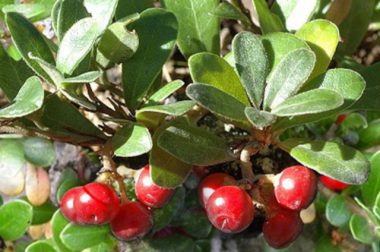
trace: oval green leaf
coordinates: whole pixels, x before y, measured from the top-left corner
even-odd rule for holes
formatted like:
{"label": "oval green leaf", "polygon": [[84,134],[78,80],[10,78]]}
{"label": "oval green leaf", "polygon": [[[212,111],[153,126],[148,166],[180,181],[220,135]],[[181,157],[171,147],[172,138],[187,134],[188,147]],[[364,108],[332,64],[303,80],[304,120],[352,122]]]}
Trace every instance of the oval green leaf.
{"label": "oval green leaf", "polygon": [[316,63],[313,71],[310,76],[310,79],[324,73],[328,67],[338,45],[340,37],[338,27],[333,23],[327,20],[319,19],[307,23],[300,28],[295,35],[306,41],[315,54],[316,56]]}
{"label": "oval green leaf", "polygon": [[139,48],[132,58],[123,63],[123,72],[122,76],[125,100],[128,108],[135,109],[141,102],[144,96],[148,93],[154,82],[160,73],[164,64],[169,57],[174,47],[177,36],[177,22],[175,16],[171,13],[162,9],[149,9],[141,13],[140,19],[132,23],[128,28],[131,30],[136,30],[139,37]]}
{"label": "oval green leaf", "polygon": [[68,249],[63,243],[60,237],[60,235],[62,231],[70,222],[64,217],[60,211],[61,210],[57,210],[53,216],[51,220],[52,226],[52,230],[53,238],[52,238],[57,247],[58,247],[59,251],[65,252],[69,252],[73,250]]}
{"label": "oval green leaf", "polygon": [[52,165],[55,161],[56,159],[56,155],[53,143],[50,141],[46,139],[36,137],[26,138],[23,142],[25,157],[28,161],[38,166],[45,167]]}
{"label": "oval green leaf", "polygon": [[219,36],[220,24],[218,16],[209,14],[219,5],[219,0],[209,0],[205,1],[191,0],[184,1],[170,0],[163,0],[162,2],[165,8],[174,13],[178,21],[179,26],[178,45],[181,51],[186,58],[189,58],[190,56],[200,52],[210,52],[219,55],[220,51],[220,41]]}
{"label": "oval green leaf", "polygon": [[0,110],[0,118],[16,118],[25,116],[30,114],[40,109],[43,103],[44,97],[44,91],[41,82],[38,77],[30,77],[20,89],[17,95],[14,99],[12,104],[7,107]]}
{"label": "oval green leaf", "polygon": [[187,96],[198,103],[202,106],[214,113],[226,119],[242,123],[247,122],[244,111],[246,106],[241,102],[232,96],[224,92],[219,89],[209,85],[203,84],[192,84],[187,87],[186,92]]}
{"label": "oval green leaf", "polygon": [[326,206],[325,214],[328,221],[333,225],[339,227],[346,225],[349,221],[351,217],[351,213],[347,205],[344,197],[340,195],[338,195],[329,199]]}
{"label": "oval green leaf", "polygon": [[121,157],[132,157],[141,155],[150,151],[152,147],[152,140],[148,129],[141,125],[133,123],[128,123],[119,130],[115,134],[112,139],[112,143],[115,155]]}
{"label": "oval green leaf", "polygon": [[16,240],[22,237],[31,223],[33,214],[32,206],[24,201],[20,200],[14,200],[0,207],[0,236],[5,240],[9,241]]}
{"label": "oval green leaf", "polygon": [[264,111],[260,111],[254,108],[248,107],[250,108],[245,108],[245,114],[250,123],[256,128],[260,130],[273,124],[276,120],[277,119],[276,116],[268,112]]}
{"label": "oval green leaf", "polygon": [[91,18],[83,18],[74,24],[65,34],[59,47],[57,55],[57,69],[66,74],[71,75],[74,71],[85,58],[94,46],[96,40],[100,34],[100,29],[95,19]]}
{"label": "oval green leaf", "polygon": [[167,84],[161,88],[152,95],[150,96],[148,101],[146,105],[154,104],[158,104],[168,97],[183,86],[185,83],[181,80],[176,80]]}
{"label": "oval green leaf", "polygon": [[354,238],[355,239],[360,242],[366,244],[370,244],[376,240],[377,239],[374,228],[368,223],[368,219],[356,214],[352,215],[352,216],[350,220],[350,229],[352,234]]}
{"label": "oval green leaf", "polygon": [[368,179],[366,183],[364,183],[361,187],[361,192],[362,198],[366,205],[370,206],[374,206],[377,197],[379,192],[380,192],[380,152],[376,152],[370,159],[371,167],[371,171]]}
{"label": "oval green leaf", "polygon": [[60,238],[65,246],[70,249],[76,251],[80,251],[91,247],[101,243],[102,241],[106,239],[110,232],[110,227],[107,225],[94,225],[82,226],[71,223],[64,227],[60,235]]}
{"label": "oval green leaf", "polygon": [[29,53],[30,53],[38,57],[51,64],[55,64],[54,56],[49,47],[43,36],[32,23],[31,23],[23,16],[17,13],[12,12],[6,14],[6,23],[10,32],[12,36],[13,41],[25,62],[39,75],[45,79],[49,79],[49,76],[45,72],[39,65],[38,63],[29,58]]}
{"label": "oval green leaf", "polygon": [[239,78],[234,69],[229,65],[227,61],[217,55],[209,53],[199,53],[190,57],[189,62],[189,67],[191,76],[194,82],[199,83],[203,83],[208,84],[230,95],[243,103],[247,106],[251,106],[247,96],[246,92],[243,87],[242,83]]}
{"label": "oval green leaf", "polygon": [[260,38],[256,35],[250,32],[242,32],[237,35],[233,40],[232,45],[236,68],[240,76],[241,80],[250,99],[256,108],[260,108],[261,103],[263,99],[264,91],[266,83],[265,81],[267,76],[269,72],[269,64],[266,52]]}
{"label": "oval green leaf", "polygon": [[275,68],[267,80],[267,85],[265,89],[264,104],[264,108],[267,109],[272,108],[272,109],[284,101],[291,96],[297,93],[298,91],[306,81],[310,75],[314,67],[315,63],[315,54],[311,50],[305,49],[297,49],[287,54]]}
{"label": "oval green leaf", "polygon": [[217,136],[203,129],[191,125],[184,119],[179,119],[172,124],[162,132],[158,138],[158,146],[183,162],[194,165],[207,166],[225,162],[233,159],[233,156],[230,154],[229,149],[225,141]]}
{"label": "oval green leaf", "polygon": [[281,20],[278,16],[271,12],[265,0],[252,0],[253,3],[257,13],[260,26],[262,33],[264,34],[276,32],[284,31],[285,29],[284,25]]}
{"label": "oval green leaf", "polygon": [[302,164],[320,173],[349,184],[362,184],[368,179],[370,168],[370,164],[364,155],[358,151],[350,147],[333,142],[315,141],[300,141],[296,139],[290,139],[279,144],[280,146],[290,153],[290,155]]}
{"label": "oval green leaf", "polygon": [[47,252],[57,252],[57,251],[54,247],[50,241],[46,240],[38,240],[40,241],[36,241],[31,244],[26,248],[25,252],[42,252],[40,251]]}
{"label": "oval green leaf", "polygon": [[293,116],[309,114],[314,114],[323,112],[335,109],[342,105],[344,101],[343,97],[334,91],[326,89],[316,89],[307,91],[291,97],[286,100],[282,103],[272,109],[271,113],[278,116]]}

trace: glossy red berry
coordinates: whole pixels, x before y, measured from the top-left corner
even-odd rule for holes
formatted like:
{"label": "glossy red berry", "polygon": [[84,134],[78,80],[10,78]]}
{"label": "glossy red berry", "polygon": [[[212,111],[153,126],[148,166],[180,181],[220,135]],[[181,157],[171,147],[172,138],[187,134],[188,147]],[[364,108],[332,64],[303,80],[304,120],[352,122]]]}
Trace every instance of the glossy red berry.
{"label": "glossy red berry", "polygon": [[114,236],[121,240],[131,240],[136,238],[140,238],[149,232],[153,225],[153,218],[151,212],[144,206],[138,202],[128,202],[122,206],[119,212],[115,218],[111,222],[111,229]]}
{"label": "glossy red berry", "polygon": [[321,183],[326,187],[330,189],[339,191],[345,189],[350,186],[350,185],[340,181],[334,179],[327,176],[322,175],[320,178]]}
{"label": "glossy red berry", "polygon": [[270,246],[274,248],[278,249],[286,247],[295,240],[296,240],[302,231],[303,227],[303,224],[298,212],[286,209],[282,210],[266,220],[263,226],[263,234],[265,239]]}
{"label": "glossy red berry", "polygon": [[216,190],[222,186],[229,185],[233,185],[237,182],[236,181],[233,177],[225,173],[215,173],[208,176],[204,179],[203,179],[198,188],[198,192],[199,200],[202,206],[205,206],[207,202],[210,197]]}
{"label": "glossy red berry", "polygon": [[212,224],[218,229],[226,233],[237,233],[242,231],[248,227],[252,222],[254,218],[254,214],[255,210],[253,205],[252,200],[246,191],[236,186],[222,186],[214,192],[208,200],[206,206],[206,211],[209,219]]}
{"label": "glossy red berry", "polygon": [[141,172],[137,180],[135,187],[136,196],[141,203],[149,207],[155,208],[159,208],[165,205],[170,199],[173,195],[175,191],[174,189],[164,188],[157,185],[153,183],[150,173],[149,165],[146,165]]}
{"label": "glossy red berry", "polygon": [[286,168],[280,174],[276,175],[274,186],[274,190],[276,198],[279,204],[287,208],[294,210],[301,210],[308,207],[312,202],[315,197],[317,190],[317,177],[315,173],[311,170],[303,166],[298,165]]}
{"label": "glossy red berry", "polygon": [[71,221],[77,224],[89,225],[92,224],[104,224],[110,222],[117,214],[120,208],[119,200],[114,190],[106,185],[99,183],[91,183],[81,187],[73,188],[66,193],[62,199],[61,208],[62,213]]}
{"label": "glossy red berry", "polygon": [[347,114],[340,114],[342,115],[338,115],[336,119],[336,124],[340,124],[344,122],[346,119],[347,118]]}

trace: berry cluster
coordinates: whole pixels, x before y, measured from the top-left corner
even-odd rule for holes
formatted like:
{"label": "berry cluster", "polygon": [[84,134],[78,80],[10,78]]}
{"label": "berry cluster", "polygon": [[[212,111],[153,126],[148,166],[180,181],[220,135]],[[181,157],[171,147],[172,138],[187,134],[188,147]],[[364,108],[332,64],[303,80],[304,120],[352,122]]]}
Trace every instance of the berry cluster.
{"label": "berry cluster", "polygon": [[[248,227],[253,221],[255,214],[255,208],[254,204],[259,202],[265,206],[266,220],[263,226],[263,232],[268,244],[275,248],[281,248],[286,246],[296,239],[302,230],[303,226],[299,213],[303,209],[307,208],[312,202],[317,192],[317,177],[314,172],[307,168],[302,166],[293,166],[285,169],[275,177],[274,185],[272,184],[259,185],[259,183],[252,185],[253,189],[248,192],[244,189],[244,184],[240,185],[234,178],[227,174],[221,173],[214,173],[203,179],[198,189],[199,199],[201,203],[205,208],[210,221],[215,227],[223,232],[230,233],[237,233],[242,231]],[[255,191],[259,191],[257,199],[251,196]]]}
{"label": "berry cluster", "polygon": [[[270,246],[276,248],[286,247],[296,239],[302,231],[303,223],[300,217],[300,211],[308,207],[312,202],[317,192],[317,186],[318,180],[315,172],[303,166],[297,165],[286,168],[280,173],[275,176],[259,176],[255,182],[239,181],[228,174],[219,172],[204,177],[205,173],[201,173],[203,178],[198,188],[199,202],[206,212],[209,220],[216,228],[225,233],[238,233],[248,228],[252,223],[257,212],[265,212],[265,221],[262,227],[264,237]],[[95,182],[69,190],[62,199],[61,210],[64,216],[74,223],[82,225],[96,225],[110,223],[111,229],[114,236],[121,240],[129,240],[144,237],[153,227],[153,217],[151,209],[163,207],[172,197],[176,190],[161,187],[153,183],[150,173],[149,164],[141,170],[135,185],[135,191],[138,201],[130,201],[120,204],[119,199],[115,191],[107,185]],[[331,189],[338,190],[344,189],[347,185],[325,176],[321,176],[320,182]]]}
{"label": "berry cluster", "polygon": [[113,189],[106,185],[100,183],[94,182],[81,187],[75,187],[66,192],[61,202],[61,211],[64,216],[72,222],[81,225],[98,225],[110,223],[112,232],[117,239],[126,240],[130,240],[142,237],[150,231],[153,225],[153,217],[150,208],[158,208],[163,206],[170,199],[175,190],[160,187],[154,184],[150,176],[148,164],[141,172],[136,183],[135,190],[138,201],[134,202],[130,201],[120,205],[118,196]]}

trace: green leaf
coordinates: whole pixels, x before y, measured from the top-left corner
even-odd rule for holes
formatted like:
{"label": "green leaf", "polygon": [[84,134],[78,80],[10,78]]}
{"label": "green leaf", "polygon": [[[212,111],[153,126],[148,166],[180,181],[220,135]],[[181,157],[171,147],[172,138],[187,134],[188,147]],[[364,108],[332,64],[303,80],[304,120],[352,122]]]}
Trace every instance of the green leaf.
{"label": "green leaf", "polygon": [[61,3],[57,11],[57,15],[56,34],[59,41],[61,41],[66,33],[77,21],[90,16],[83,4],[83,0],[60,0]]}
{"label": "green leaf", "polygon": [[312,17],[316,10],[319,4],[319,0],[311,0],[307,1],[299,0],[276,0],[272,6],[272,11],[279,16],[286,26],[287,30],[292,31],[300,29],[302,25],[309,21]]}
{"label": "green leaf", "polygon": [[81,186],[82,184],[80,180],[77,175],[71,168],[67,167],[63,172],[61,176],[59,184],[56,195],[57,195],[57,201],[60,202],[64,194],[70,189],[77,186]]}
{"label": "green leaf", "polygon": [[124,18],[135,13],[139,13],[149,8],[151,8],[155,6],[153,4],[154,0],[119,0],[115,15],[117,20]]}
{"label": "green leaf", "polygon": [[277,33],[270,33],[262,36],[261,39],[268,57],[268,59],[270,66],[270,72],[272,72],[275,68],[282,60],[286,56],[291,52],[295,50],[303,48],[306,49],[310,49],[306,42],[302,40],[294,35],[289,33],[275,32]]}
{"label": "green leaf", "polygon": [[182,213],[180,217],[180,221],[181,225],[186,232],[187,233],[194,237],[199,238],[207,238],[210,233],[212,229],[212,225],[208,219],[207,214],[203,211],[199,209],[188,209],[183,213]]}
{"label": "green leaf", "polygon": [[228,2],[222,2],[211,12],[212,14],[225,19],[229,19],[241,21],[243,25],[247,26],[251,26],[251,22],[249,18],[238,8],[234,5]]}
{"label": "green leaf", "polygon": [[141,125],[133,123],[128,123],[122,128],[116,132],[112,139],[112,143],[115,155],[121,157],[132,157],[141,155],[150,151],[152,147],[152,140],[148,129]]}
{"label": "green leaf", "polygon": [[236,67],[246,91],[251,101],[255,106],[256,108],[260,108],[261,103],[263,99],[264,92],[265,86],[265,80],[269,72],[269,64],[265,50],[260,38],[256,35],[252,33],[248,32],[242,32],[237,35],[234,39],[232,43],[233,52],[235,60]]}
{"label": "green leaf", "polygon": [[149,9],[141,13],[140,19],[132,23],[128,28],[137,32],[140,41],[139,48],[132,58],[126,61],[123,65],[123,78],[122,76],[125,99],[128,108],[135,109],[142,100],[144,96],[148,93],[154,82],[160,73],[164,64],[169,57],[174,47],[177,34],[177,22],[173,14],[165,10],[156,8],[157,9]]}
{"label": "green leaf", "polygon": [[337,26],[331,22],[327,20],[319,19],[321,20],[314,20],[302,26],[300,30],[299,29],[295,35],[306,41],[315,54],[316,56],[316,63],[313,71],[309,78],[312,79],[312,78],[324,73],[328,67],[334,54],[339,42],[339,31]]}
{"label": "green leaf", "polygon": [[63,1],[64,0],[57,0],[53,6],[51,10],[52,27],[57,37],[58,31],[58,27],[57,29],[58,23],[59,12]]}
{"label": "green leaf", "polygon": [[233,68],[222,58],[216,55],[209,53],[199,53],[190,57],[189,62],[190,73],[192,78],[194,82],[200,83],[204,83],[212,86],[230,95],[243,103],[247,106],[250,106],[250,103],[248,99],[247,95],[237,74]]}
{"label": "green leaf", "polygon": [[357,146],[359,148],[364,150],[375,146],[380,145],[380,120],[375,120],[371,122],[370,122],[367,128],[359,132],[359,142]]}
{"label": "green leaf", "polygon": [[338,46],[338,52],[343,55],[350,54],[354,53],[357,48],[360,44],[366,33],[370,22],[373,11],[374,4],[375,0],[369,0],[364,2],[361,0],[352,0],[350,10],[347,16],[339,26],[340,35],[343,42]]}
{"label": "green leaf", "polygon": [[245,123],[246,119],[244,111],[246,106],[241,102],[232,96],[224,92],[219,89],[209,85],[203,84],[192,84],[187,87],[186,92],[187,96],[193,100],[197,102],[202,106],[214,113],[228,120],[235,121],[241,123]]}
{"label": "green leaf", "polygon": [[374,206],[375,204],[376,199],[380,190],[380,152],[376,152],[370,159],[371,167],[371,171],[367,181],[361,187],[361,192],[362,198],[366,205],[370,206]]}
{"label": "green leaf", "polygon": [[114,63],[121,63],[132,57],[137,50],[139,44],[139,40],[138,35],[134,32],[129,32],[126,28],[124,22],[116,22],[109,26],[103,35],[98,45],[98,53],[102,54],[103,57]]}
{"label": "green leaf", "polygon": [[283,31],[285,30],[285,28],[280,18],[276,15],[271,12],[265,0],[252,0],[252,1],[257,13],[260,26],[262,33],[264,34]]}
{"label": "green leaf", "polygon": [[339,227],[346,225],[349,221],[351,217],[351,213],[347,205],[344,197],[340,195],[338,195],[329,199],[326,206],[325,214],[328,221],[333,225]]}
{"label": "green leaf", "polygon": [[22,4],[15,4],[7,5],[2,8],[3,13],[16,12],[20,14],[21,14],[31,21],[31,22],[35,22],[46,18],[50,15],[50,9],[45,6],[44,4],[38,3],[24,3]]}
{"label": "green leaf", "polygon": [[37,241],[36,241],[31,244],[26,248],[25,252],[42,252],[40,251],[49,252],[55,252],[57,251],[53,246],[51,242],[47,240],[39,240]]}
{"label": "green leaf", "polygon": [[62,214],[60,211],[61,210],[57,210],[53,216],[51,222],[53,238],[52,238],[54,242],[58,248],[60,252],[69,252],[73,250],[68,249],[63,243],[60,237],[60,233],[61,234],[63,229],[70,223]]}
{"label": "green leaf", "polygon": [[0,196],[0,206],[2,206],[4,202],[4,201],[1,195]]}
{"label": "green leaf", "polygon": [[32,206],[24,201],[18,200],[14,200],[0,207],[0,236],[5,240],[9,241],[16,240],[22,237],[31,223],[33,213],[32,210]]}
{"label": "green leaf", "polygon": [[35,28],[33,24],[29,22],[26,18],[21,15],[17,13],[11,12],[13,13],[7,13],[6,18],[6,23],[11,34],[13,42],[25,61],[37,74],[46,79],[50,79],[49,78],[43,69],[39,65],[38,63],[33,60],[29,58],[29,53],[33,54],[33,55],[38,57],[51,64],[56,64],[52,53],[42,34]]}
{"label": "green leaf", "polygon": [[350,184],[362,184],[368,179],[370,168],[370,164],[364,155],[358,151],[350,147],[333,142],[315,141],[299,141],[295,139],[290,139],[279,144],[281,147],[290,153],[290,155],[302,164],[318,172],[319,173],[344,182]]}
{"label": "green leaf", "polygon": [[302,89],[302,91],[318,88],[328,89],[336,92],[341,95],[344,99],[344,104],[338,108],[334,110],[318,114],[312,115],[297,116],[290,118],[283,118],[276,123],[273,127],[273,131],[284,129],[301,124],[320,120],[337,114],[340,112],[345,110],[350,107],[362,96],[365,86],[365,82],[361,76],[357,73],[351,70],[347,69],[331,69],[324,74],[316,78],[311,82],[306,84]]}
{"label": "green leaf", "polygon": [[331,90],[325,89],[316,89],[304,92],[291,97],[272,109],[271,113],[272,113],[278,116],[294,116],[308,114],[314,114],[323,112],[335,109],[342,105],[344,101],[343,97],[336,92]]}
{"label": "green leaf", "polygon": [[14,196],[22,192],[24,188],[25,178],[25,163],[23,147],[20,141],[13,139],[5,139],[0,141],[0,181],[3,181],[0,184],[0,192],[6,195]]}
{"label": "green leaf", "polygon": [[25,63],[24,61],[16,61],[9,56],[2,46],[0,46],[0,87],[7,97],[11,100],[15,98],[19,90],[28,78],[34,74],[30,69]]}
{"label": "green leaf", "polygon": [[379,74],[380,68],[380,63],[376,63],[368,67],[365,67],[360,73],[363,77],[366,83],[366,87],[363,94],[359,100],[352,106],[352,109],[359,110],[376,110],[376,111],[380,110],[380,100],[378,99],[380,92],[380,78]]}
{"label": "green leaf", "polygon": [[356,113],[352,113],[348,114],[344,121],[340,124],[340,130],[343,132],[347,132],[351,130],[359,131],[368,127],[368,123],[366,117],[360,113],[358,112],[354,112]]}
{"label": "green leaf", "polygon": [[158,139],[161,133],[163,132],[176,121],[171,121],[170,123],[164,124],[159,128],[155,132],[153,139],[153,147],[149,157],[150,170],[153,182],[158,185],[165,187],[174,188],[182,184],[188,175],[192,168],[192,166],[181,161],[165,151],[158,146]]}
{"label": "green leaf", "polygon": [[112,21],[113,18],[115,14],[117,6],[119,1],[117,0],[83,0],[83,3],[87,10],[96,21],[97,21],[99,30],[101,32],[103,32]]}
{"label": "green leaf", "polygon": [[380,219],[380,192],[378,192],[378,194],[376,198],[375,203],[373,207],[373,211],[374,215],[378,218],[379,221]]}
{"label": "green leaf", "polygon": [[[52,95],[45,99],[45,102],[43,108],[43,112],[41,118],[41,122],[46,126],[54,130],[76,132],[86,136],[94,136],[104,138],[103,132],[94,125],[85,117],[78,111],[78,109],[69,103],[60,99],[60,98],[55,95]],[[67,120],[68,117],[71,120]]]}
{"label": "green leaf", "polygon": [[110,232],[110,229],[108,225],[94,225],[82,226],[71,223],[64,227],[60,235],[60,239],[62,240],[63,244],[67,246],[70,250],[80,251],[84,249],[89,248],[96,245],[100,243],[107,238]]}
{"label": "green leaf", "polygon": [[146,105],[157,104],[161,103],[165,99],[171,95],[176,91],[182,87],[183,87],[184,83],[182,80],[176,80],[167,84],[161,88],[159,90],[149,97],[149,99]]}
{"label": "green leaf", "polygon": [[163,6],[170,11],[174,13],[178,21],[179,26],[178,41],[177,41],[179,48],[184,56],[188,58],[193,55],[200,52],[210,52],[219,55],[220,51],[220,41],[219,37],[220,23],[219,18],[209,14],[219,5],[219,0],[210,0],[206,1],[190,0],[185,1],[169,0],[162,0]]}
{"label": "green leaf", "polygon": [[43,204],[44,205],[37,206],[33,206],[32,204],[33,210],[33,217],[31,223],[33,225],[40,225],[49,222],[56,211],[57,209],[53,204],[51,201],[48,201]]}
{"label": "green leaf", "polygon": [[186,191],[183,187],[179,187],[176,191],[172,198],[170,200],[164,207],[155,209],[153,211],[153,220],[154,218],[153,232],[160,230],[170,224],[171,221],[174,217],[179,211],[182,207],[184,203],[186,192]]}
{"label": "green leaf", "polygon": [[356,214],[353,214],[350,220],[350,229],[352,234],[354,238],[355,239],[362,243],[366,244],[370,244],[375,241],[376,237],[375,232],[368,222],[368,219]]}
{"label": "green leaf", "polygon": [[[3,0],[1,1],[0,2],[0,10],[5,6],[10,4],[14,4],[14,0]],[[2,20],[3,22],[4,18],[4,14],[1,10],[0,13],[0,20]]]}
{"label": "green leaf", "polygon": [[273,108],[277,106],[290,97],[298,92],[298,91],[309,77],[314,67],[315,63],[315,56],[313,52],[309,50],[305,49],[298,49],[287,54],[281,61],[274,69],[272,73],[267,80],[267,85],[265,89],[264,106],[265,109]]}
{"label": "green leaf", "polygon": [[90,72],[84,73],[78,76],[67,78],[65,78],[62,82],[65,84],[75,84],[90,83],[96,81],[102,74],[102,72],[98,71],[92,71]]}
{"label": "green leaf", "polygon": [[28,161],[38,166],[45,167],[52,165],[55,161],[56,159],[56,155],[53,143],[50,141],[46,139],[37,137],[26,138],[23,142],[25,157]]}
{"label": "green leaf", "polygon": [[186,101],[180,101],[175,103],[163,105],[158,105],[154,106],[144,107],[136,112],[136,117],[137,121],[141,123],[150,128],[156,128],[165,117],[167,115],[176,116],[180,116],[186,113],[193,108],[196,103],[193,101],[184,100]]}
{"label": "green leaf", "polygon": [[74,71],[85,58],[91,50],[95,43],[101,32],[98,24],[95,19],[91,18],[84,18],[75,23],[65,34],[60,45],[57,55],[57,69],[61,71],[62,73],[71,75]]}
{"label": "green leaf", "polygon": [[249,107],[245,108],[245,114],[250,123],[257,129],[262,130],[262,129],[271,125],[277,120],[276,116],[270,113],[265,111],[261,111],[254,108],[247,108]]}
{"label": "green leaf", "polygon": [[29,57],[29,58],[39,64],[39,65],[45,72],[49,78],[44,79],[49,83],[59,88],[61,84],[61,83],[64,78],[60,71],[58,71],[56,67],[54,65],[50,64],[42,59],[33,55],[30,52]]}
{"label": "green leaf", "polygon": [[38,77],[30,77],[21,88],[11,104],[7,107],[0,110],[0,118],[16,118],[25,116],[30,114],[40,109],[43,103],[44,95],[44,91],[41,83]]}
{"label": "green leaf", "polygon": [[[158,146],[183,162],[194,165],[207,166],[225,162],[233,159],[233,158],[225,141],[217,136],[203,129],[190,125],[186,120],[181,118],[172,124],[161,133],[158,139]],[[205,153],[209,153],[206,156]]]}

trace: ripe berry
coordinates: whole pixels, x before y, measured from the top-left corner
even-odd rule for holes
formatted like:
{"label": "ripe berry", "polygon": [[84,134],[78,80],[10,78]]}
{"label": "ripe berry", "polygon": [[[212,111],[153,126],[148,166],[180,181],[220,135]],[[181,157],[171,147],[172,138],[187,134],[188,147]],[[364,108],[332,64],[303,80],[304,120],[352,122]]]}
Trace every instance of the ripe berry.
{"label": "ripe berry", "polygon": [[237,233],[242,231],[248,227],[252,222],[254,218],[254,212],[255,210],[251,199],[247,192],[240,188],[236,186],[222,186],[214,192],[208,200],[206,206],[206,211],[209,219],[212,224],[217,228],[222,231],[226,233]]}
{"label": "ripe berry", "polygon": [[225,173],[215,173],[208,176],[204,179],[203,179],[198,188],[198,192],[199,200],[202,206],[205,206],[209,198],[216,190],[222,186],[228,185],[232,185],[236,183],[236,180],[231,176]]}
{"label": "ripe berry", "polygon": [[119,200],[115,192],[111,188],[106,185],[98,183],[91,183],[82,187],[78,187],[71,189],[63,196],[61,204],[61,210],[64,216],[65,216],[71,221],[77,224],[89,225],[92,224],[104,224],[110,222],[116,215],[120,208]]}
{"label": "ripe berry", "polygon": [[143,169],[138,178],[135,187],[136,196],[141,203],[149,207],[155,208],[159,208],[165,205],[170,199],[173,195],[175,191],[174,189],[164,188],[157,185],[153,183],[151,176],[150,177],[149,165],[146,165]]}
{"label": "ripe berry", "polygon": [[277,201],[283,206],[290,209],[295,210],[300,210],[308,207],[312,202],[316,194],[317,190],[317,177],[313,171],[303,166],[297,165],[299,166],[294,166],[284,169],[281,173],[276,176],[275,185],[274,184],[275,190],[274,190]]}
{"label": "ripe berry", "polygon": [[303,224],[298,212],[286,209],[282,210],[273,216],[267,219],[263,226],[263,234],[265,239],[270,246],[277,249],[283,248],[288,246],[292,242],[297,239],[303,228]]}
{"label": "ripe berry", "polygon": [[327,176],[322,175],[320,178],[321,183],[326,187],[331,189],[333,190],[337,190],[339,191],[344,189],[350,186],[350,185],[340,181],[334,179]]}
{"label": "ripe berry", "polygon": [[111,228],[112,232],[118,239],[125,240],[129,240],[142,237],[149,232],[153,225],[153,218],[151,212],[144,206],[138,202],[128,202],[122,206],[119,212],[115,218],[111,222]]}
{"label": "ripe berry", "polygon": [[347,114],[340,114],[342,115],[338,115],[336,119],[336,124],[340,124],[344,122],[346,119],[347,118]]}

